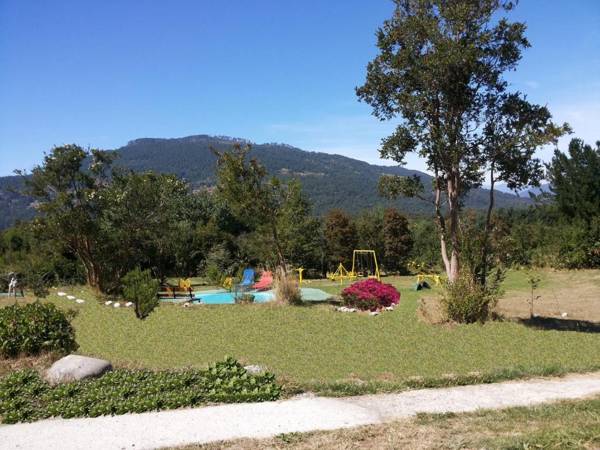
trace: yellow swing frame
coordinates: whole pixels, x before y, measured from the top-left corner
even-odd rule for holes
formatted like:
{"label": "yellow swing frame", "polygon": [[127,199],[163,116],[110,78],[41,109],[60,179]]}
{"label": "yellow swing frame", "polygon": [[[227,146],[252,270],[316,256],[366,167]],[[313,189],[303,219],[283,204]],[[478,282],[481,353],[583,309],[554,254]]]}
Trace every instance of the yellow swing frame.
{"label": "yellow swing frame", "polygon": [[380,273],[376,254],[377,253],[373,250],[358,249],[360,250],[353,250],[352,269],[349,274],[353,278],[357,278],[359,274],[356,272],[357,266],[356,264],[358,255],[372,255],[373,258],[375,271],[374,274],[369,275],[368,278],[376,279],[380,282]]}

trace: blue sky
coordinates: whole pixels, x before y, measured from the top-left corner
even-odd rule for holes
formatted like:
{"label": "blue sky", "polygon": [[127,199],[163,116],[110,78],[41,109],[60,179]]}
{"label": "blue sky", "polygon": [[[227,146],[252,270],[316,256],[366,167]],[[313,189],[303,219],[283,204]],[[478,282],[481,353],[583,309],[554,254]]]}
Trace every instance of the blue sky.
{"label": "blue sky", "polygon": [[[53,145],[72,143],[101,148],[117,148],[132,139],[142,137],[177,137],[195,134],[240,136],[258,142],[284,142],[304,149],[337,153],[377,163],[379,140],[393,129],[394,123],[381,123],[372,116],[368,106],[357,102],[353,89],[364,80],[366,63],[376,54],[374,31],[394,8],[389,0],[171,0],[84,0],[62,1],[0,0],[0,175],[10,174],[14,168],[31,169]],[[531,100],[549,106],[557,121],[569,121],[578,136],[590,142],[600,139],[600,0],[523,0],[511,18],[528,22],[528,36],[534,47],[526,51],[518,71],[508,76],[514,88],[526,92]],[[416,158],[410,158],[407,167],[424,169],[423,163]],[[541,152],[546,159],[551,150]]]}

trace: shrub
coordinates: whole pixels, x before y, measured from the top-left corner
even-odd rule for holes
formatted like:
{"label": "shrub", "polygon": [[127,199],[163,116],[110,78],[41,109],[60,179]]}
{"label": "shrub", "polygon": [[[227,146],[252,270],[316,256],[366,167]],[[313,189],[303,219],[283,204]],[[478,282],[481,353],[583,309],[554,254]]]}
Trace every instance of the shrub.
{"label": "shrub", "polygon": [[123,287],[123,295],[126,300],[134,303],[136,316],[140,319],[146,318],[154,309],[159,303],[158,294],[159,282],[153,279],[149,270],[142,271],[138,267],[125,275],[121,280]]}
{"label": "shrub", "polygon": [[235,297],[235,302],[239,304],[247,304],[254,303],[255,299],[255,296],[251,294],[247,293],[243,293],[238,295]]}
{"label": "shrub", "polygon": [[484,322],[490,318],[492,311],[501,295],[500,285],[503,278],[503,271],[497,270],[495,276],[490,279],[486,285],[475,282],[469,273],[462,274],[458,279],[451,283],[447,282],[444,287],[441,302],[448,319],[460,323],[465,323]]}
{"label": "shrub", "polygon": [[298,305],[302,304],[301,292],[299,288],[297,280],[293,277],[287,275],[282,269],[278,269],[274,284],[275,298],[277,302],[292,305]]}
{"label": "shrub", "polygon": [[207,265],[205,271],[205,275],[209,282],[215,285],[221,285],[223,281],[224,277],[220,269],[215,264],[211,263]]}
{"label": "shrub", "polygon": [[40,378],[39,374],[32,370],[14,372],[0,379],[0,414],[4,423],[29,422],[51,417],[92,417],[190,407],[208,403],[227,403],[269,401],[278,399],[282,389],[276,384],[274,375],[269,373],[249,374],[235,359],[229,358],[204,370],[167,371],[129,370],[120,369],[107,373],[99,378],[52,386]]}
{"label": "shrub", "polygon": [[22,306],[16,305],[0,308],[0,357],[16,357],[20,355],[36,355],[42,352],[51,351],[63,354],[73,352],[78,346],[75,340],[75,333],[70,321],[74,316],[74,312],[70,311],[66,313],[58,309],[55,305],[50,303],[44,304],[38,302]]}
{"label": "shrub", "polygon": [[392,285],[382,283],[375,279],[366,279],[368,280],[359,281],[344,289],[341,294],[344,305],[362,310],[374,311],[384,307],[387,307],[398,304],[400,300],[400,293]]}

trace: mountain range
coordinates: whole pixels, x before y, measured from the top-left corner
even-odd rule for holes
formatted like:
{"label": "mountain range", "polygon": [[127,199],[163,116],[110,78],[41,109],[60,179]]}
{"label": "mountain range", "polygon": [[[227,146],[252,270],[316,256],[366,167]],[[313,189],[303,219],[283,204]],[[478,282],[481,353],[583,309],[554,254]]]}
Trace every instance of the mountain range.
{"label": "mountain range", "polygon": [[[420,175],[425,186],[430,186],[431,176],[425,173],[397,166],[384,166],[371,164],[344,156],[302,150],[285,144],[268,143],[263,144],[252,144],[251,156],[256,157],[266,168],[270,174],[283,178],[296,178],[301,181],[305,192],[311,200],[316,214],[322,214],[333,208],[340,208],[352,213],[376,206],[395,206],[408,215],[431,214],[431,206],[416,199],[403,198],[393,201],[385,200],[378,196],[377,183],[382,174],[406,175]],[[220,136],[196,135],[170,139],[148,138],[137,139],[114,151],[118,154],[116,165],[136,171],[154,171],[175,174],[187,180],[195,190],[214,186],[216,158],[211,149],[221,151],[229,149],[236,143],[249,144],[247,140]],[[0,177],[0,229],[10,226],[18,220],[29,220],[35,213],[31,200],[13,191],[19,189],[24,181],[18,177]],[[497,207],[522,207],[531,203],[530,199],[499,191],[495,194]],[[487,206],[489,191],[485,189],[475,189],[465,198],[465,206],[473,208],[483,208]]]}

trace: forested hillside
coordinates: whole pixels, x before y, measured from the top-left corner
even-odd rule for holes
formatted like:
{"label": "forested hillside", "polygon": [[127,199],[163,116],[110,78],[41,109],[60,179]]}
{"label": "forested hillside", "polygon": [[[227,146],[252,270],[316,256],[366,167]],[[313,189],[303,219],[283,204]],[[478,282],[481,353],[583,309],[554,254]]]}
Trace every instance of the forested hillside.
{"label": "forested hillside", "polygon": [[[410,215],[431,213],[429,205],[415,199],[404,199],[389,201],[380,198],[377,192],[377,182],[381,174],[413,175],[418,174],[423,177],[424,183],[428,187],[430,177],[424,173],[399,167],[379,166],[339,155],[305,151],[283,144],[253,144],[252,155],[259,159],[272,175],[284,178],[294,177],[300,180],[306,193],[313,203],[316,214],[322,214],[333,208],[340,208],[352,213],[377,205],[393,206]],[[172,173],[189,181],[194,189],[213,186],[215,180],[215,156],[210,148],[222,151],[230,148],[235,143],[246,143],[246,141],[227,137],[214,137],[205,135],[171,139],[142,138],[130,142],[125,146],[115,150],[118,154],[116,165],[138,171],[152,170],[164,173]],[[16,177],[1,177],[0,182],[0,227],[5,228],[20,219],[29,219],[34,213],[29,200],[11,192],[9,187],[18,188],[22,180]],[[497,192],[497,207],[527,205],[530,201],[526,198],[519,198],[511,194]],[[467,207],[482,208],[487,205],[489,191],[481,189],[472,192],[466,200]]]}
{"label": "forested hillside", "polygon": [[[422,176],[426,187],[431,178],[424,173],[399,167],[379,166],[339,155],[305,151],[283,144],[253,144],[252,154],[262,162],[271,174],[281,177],[295,177],[301,180],[304,190],[313,202],[317,213],[321,214],[334,207],[338,207],[353,213],[380,204],[392,204],[408,214],[430,213],[429,206],[420,201],[408,199],[391,202],[381,199],[377,192],[377,182],[381,174],[411,175],[416,174]],[[245,143],[239,139],[201,135],[175,139],[138,139],[117,150],[119,154],[118,164],[137,171],[150,170],[173,173],[190,181],[194,187],[211,186],[214,182],[216,158],[210,149],[225,150],[231,147],[234,142]],[[498,192],[496,204],[500,207],[523,205],[529,203],[528,199],[521,199],[511,194]],[[466,201],[467,206],[475,208],[486,207],[488,200],[488,191],[481,189],[473,192]]]}
{"label": "forested hillside", "polygon": [[17,193],[23,188],[23,181],[21,177],[13,176],[8,177],[0,177],[0,229],[4,229],[9,227],[20,220],[30,220],[35,214],[35,210],[30,199]]}

